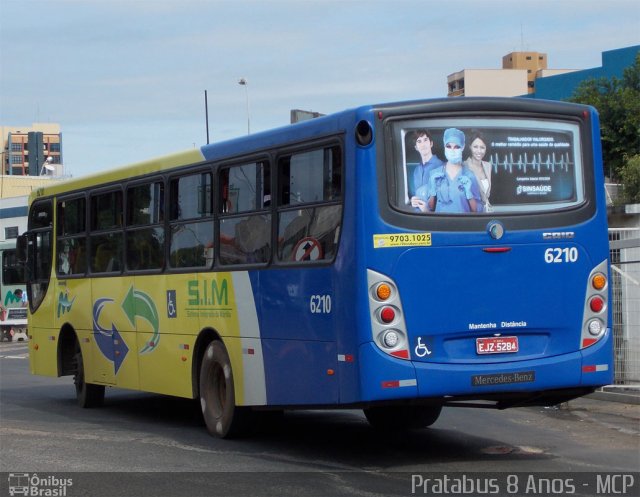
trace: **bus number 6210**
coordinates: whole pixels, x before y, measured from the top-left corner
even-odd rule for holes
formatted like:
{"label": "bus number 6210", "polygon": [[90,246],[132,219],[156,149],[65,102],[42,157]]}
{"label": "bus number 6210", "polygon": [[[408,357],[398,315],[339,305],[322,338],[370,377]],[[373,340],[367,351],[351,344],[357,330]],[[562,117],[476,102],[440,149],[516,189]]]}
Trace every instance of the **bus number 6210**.
{"label": "bus number 6210", "polygon": [[331,295],[312,295],[310,299],[310,309],[311,313],[318,314],[326,314],[331,313],[331,305],[332,307]]}
{"label": "bus number 6210", "polygon": [[570,247],[566,248],[549,248],[545,250],[544,258],[546,263],[572,263],[577,262],[578,258],[578,249],[575,247]]}

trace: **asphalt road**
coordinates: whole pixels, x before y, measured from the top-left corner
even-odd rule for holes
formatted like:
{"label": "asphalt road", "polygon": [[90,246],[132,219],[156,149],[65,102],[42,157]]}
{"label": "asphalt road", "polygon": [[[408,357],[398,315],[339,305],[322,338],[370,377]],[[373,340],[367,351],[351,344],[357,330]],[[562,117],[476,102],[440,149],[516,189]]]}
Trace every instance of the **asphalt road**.
{"label": "asphalt road", "polygon": [[[524,408],[504,411],[445,408],[439,420],[429,429],[386,437],[371,429],[360,411],[288,411],[283,421],[247,439],[228,441],[209,437],[193,401],[114,389],[108,389],[104,408],[82,409],[76,405],[72,377],[56,378],[30,376],[28,367],[26,343],[1,343],[0,348],[0,473],[0,497],[8,494],[8,484],[15,483],[18,474],[52,478],[39,485],[58,484],[64,476],[73,480],[73,485],[64,488],[65,496],[88,495],[239,495],[353,496],[428,495],[438,493],[424,483],[425,475],[477,478],[474,485],[491,484],[490,476],[499,473],[492,495],[507,495],[507,488],[509,475],[520,475],[518,491],[523,492],[528,474],[557,479],[566,494],[575,472],[590,476],[609,472],[636,474],[640,467],[640,430],[636,408],[624,417],[601,408],[608,403],[598,403],[599,409],[590,409],[588,400],[569,409]],[[578,486],[576,495],[597,495],[592,483]],[[622,484],[622,479],[607,481]],[[450,491],[446,495],[463,495]]]}

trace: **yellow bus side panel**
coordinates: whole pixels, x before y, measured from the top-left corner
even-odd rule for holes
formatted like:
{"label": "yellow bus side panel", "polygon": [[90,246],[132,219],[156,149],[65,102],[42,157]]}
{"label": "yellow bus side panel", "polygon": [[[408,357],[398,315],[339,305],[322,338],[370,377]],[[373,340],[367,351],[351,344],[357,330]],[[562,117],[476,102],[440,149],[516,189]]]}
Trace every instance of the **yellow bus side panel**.
{"label": "yellow bus side panel", "polygon": [[133,331],[129,332],[122,332],[114,344],[114,363],[112,363],[112,369],[118,368],[115,377],[115,382],[118,387],[137,390],[140,389],[139,370],[139,364],[138,355],[136,349],[137,333]]}
{"label": "yellow bus side panel", "polygon": [[[146,391],[182,397],[191,398],[193,394],[191,378],[191,353],[193,349],[194,337],[188,337],[181,335],[173,335],[163,334],[159,343],[152,351],[140,354],[138,357],[141,373],[140,389]],[[153,339],[153,333],[138,333],[138,350],[144,350]]]}
{"label": "yellow bus side panel", "polygon": [[57,356],[57,346],[59,333],[55,330],[48,328],[37,328],[33,326],[29,329],[30,340],[29,341],[29,353],[30,369],[32,374],[58,377]]}
{"label": "yellow bus side panel", "polygon": [[90,382],[189,398],[193,395],[192,372],[194,347],[199,334],[204,329],[214,330],[223,340],[231,361],[234,377],[237,405],[264,405],[266,401],[263,360],[256,308],[248,272],[214,272],[79,279],[53,280],[47,298],[54,301],[48,304],[55,314],[47,323],[43,313],[37,313],[37,321],[47,326],[32,327],[33,339],[30,346],[39,345],[30,355],[32,373],[57,376],[57,346],[61,327],[68,325],[76,332],[83,352],[86,380]]}
{"label": "yellow bus side panel", "polygon": [[57,349],[59,329],[54,327],[54,302],[53,291],[55,282],[52,281],[44,298],[39,308],[35,314],[29,313],[29,326],[28,333],[30,337],[29,344],[29,353],[30,369],[32,374],[47,376],[58,376],[57,361]]}

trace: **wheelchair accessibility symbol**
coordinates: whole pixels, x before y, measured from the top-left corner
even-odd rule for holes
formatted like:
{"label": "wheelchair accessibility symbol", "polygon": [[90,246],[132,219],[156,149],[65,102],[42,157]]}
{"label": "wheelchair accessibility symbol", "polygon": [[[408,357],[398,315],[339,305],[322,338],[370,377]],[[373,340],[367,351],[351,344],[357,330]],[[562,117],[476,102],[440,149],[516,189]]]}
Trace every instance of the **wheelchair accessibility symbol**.
{"label": "wheelchair accessibility symbol", "polygon": [[177,318],[176,299],[176,290],[167,290],[167,314],[168,318]]}
{"label": "wheelchair accessibility symbol", "polygon": [[[414,350],[415,355],[420,358],[426,357],[431,355],[433,347],[431,344],[427,343],[423,343],[422,341],[424,337],[417,337],[417,344]],[[431,349],[430,350],[429,345],[431,345]],[[424,341],[427,341],[426,337]]]}

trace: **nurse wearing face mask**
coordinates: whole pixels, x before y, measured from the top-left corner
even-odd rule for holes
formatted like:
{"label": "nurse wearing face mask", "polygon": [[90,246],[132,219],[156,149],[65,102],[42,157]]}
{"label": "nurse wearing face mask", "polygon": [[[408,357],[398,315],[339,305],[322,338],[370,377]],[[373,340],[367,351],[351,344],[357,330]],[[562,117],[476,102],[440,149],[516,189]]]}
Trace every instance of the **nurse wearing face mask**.
{"label": "nurse wearing face mask", "polygon": [[478,212],[482,210],[482,205],[479,185],[473,173],[462,166],[462,154],[465,144],[465,137],[463,132],[455,128],[447,128],[444,133],[444,140],[446,163],[441,167],[431,172],[427,192],[418,192],[418,194],[426,194],[427,200],[425,208],[420,210],[424,212],[451,213]]}

